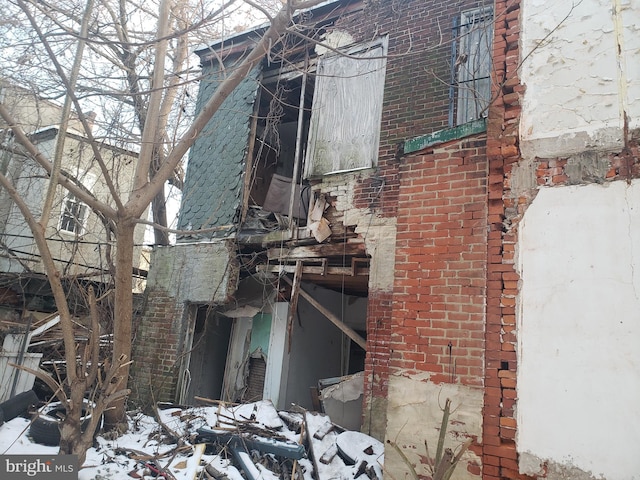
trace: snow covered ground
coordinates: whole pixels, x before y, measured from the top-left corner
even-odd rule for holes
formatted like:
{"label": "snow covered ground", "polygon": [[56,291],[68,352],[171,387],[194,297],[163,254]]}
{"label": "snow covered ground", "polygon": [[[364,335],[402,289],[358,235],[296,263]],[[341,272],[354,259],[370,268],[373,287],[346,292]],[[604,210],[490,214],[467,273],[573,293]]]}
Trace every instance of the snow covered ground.
{"label": "snow covered ground", "polygon": [[[348,435],[341,438],[354,450],[347,455],[331,454],[340,443],[341,428],[330,425],[327,416],[310,412],[287,414],[281,417],[269,401],[264,401],[230,407],[217,406],[159,409],[159,416],[165,428],[154,418],[138,413],[131,414],[129,432],[113,440],[98,435],[94,447],[87,452],[86,460],[79,473],[78,480],[98,480],[135,478],[150,479],[164,476],[168,480],[208,479],[223,473],[229,480],[258,479],[290,479],[294,468],[298,473],[298,477],[305,480],[353,479],[358,474],[365,480],[368,476],[381,478],[383,445],[376,440],[358,432],[343,432]],[[228,445],[203,440],[196,432],[201,427],[222,433],[241,433],[246,438],[270,438],[272,442],[290,444],[305,443],[307,453],[300,460],[287,459],[281,456],[252,451],[243,477]],[[59,447],[47,447],[33,442],[28,435],[30,420],[18,417],[0,426],[0,454],[56,455]],[[292,418],[308,428],[299,432],[291,423]],[[319,479],[315,472],[312,450],[322,475]],[[323,462],[318,461],[325,452]]]}

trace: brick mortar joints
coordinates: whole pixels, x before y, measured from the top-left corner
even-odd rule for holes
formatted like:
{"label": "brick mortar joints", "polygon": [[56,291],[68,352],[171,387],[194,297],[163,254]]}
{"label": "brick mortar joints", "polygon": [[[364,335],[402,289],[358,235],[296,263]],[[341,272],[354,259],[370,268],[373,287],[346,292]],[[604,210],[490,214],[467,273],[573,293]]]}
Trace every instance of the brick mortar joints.
{"label": "brick mortar joints", "polygon": [[[499,299],[499,309],[487,310],[487,337],[493,330],[492,326],[499,327],[499,350],[495,351],[495,345],[485,358],[485,384],[494,383],[493,376],[500,378],[496,396],[485,394],[484,424],[488,429],[498,421],[499,430],[491,435],[491,445],[487,441],[483,453],[483,464],[490,467],[490,456],[517,461],[516,445],[511,436],[511,429],[516,429],[515,418],[516,386],[515,375],[507,381],[501,380],[507,373],[516,371],[515,330],[510,328],[507,333],[504,326],[513,323],[507,316],[512,316],[514,299],[517,292],[507,286],[505,277],[517,276],[511,250],[506,251],[505,244],[517,244],[517,225],[531,198],[510,199],[510,181],[511,165],[517,164],[521,159],[518,141],[518,127],[520,116],[520,96],[524,89],[517,74],[520,55],[518,43],[519,27],[520,1],[496,0],[496,23],[494,45],[494,74],[497,78],[496,100],[489,113],[487,153],[491,174],[502,178],[502,182],[491,185],[488,200],[492,212],[490,222],[489,250],[487,266],[487,291],[492,290]],[[500,478],[513,478],[512,472],[505,468],[501,461],[490,471]],[[497,283],[489,283],[497,274],[501,280]],[[510,348],[505,350],[503,343],[508,343]],[[492,231],[498,233],[498,237],[490,235]],[[533,477],[517,476],[522,479]],[[507,265],[512,268],[505,271]]]}

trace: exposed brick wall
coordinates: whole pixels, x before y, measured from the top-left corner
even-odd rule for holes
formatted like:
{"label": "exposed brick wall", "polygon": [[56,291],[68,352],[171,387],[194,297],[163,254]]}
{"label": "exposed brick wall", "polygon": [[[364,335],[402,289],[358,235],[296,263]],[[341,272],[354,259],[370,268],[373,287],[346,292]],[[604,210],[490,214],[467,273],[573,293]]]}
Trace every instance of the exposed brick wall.
{"label": "exposed brick wall", "polygon": [[375,382],[371,387],[371,395],[378,397],[385,397],[387,393],[388,385],[387,379],[389,375],[389,338],[391,334],[391,304],[393,297],[392,293],[382,292],[371,292],[369,295],[369,302],[367,308],[367,339],[369,346],[368,353],[371,357],[365,368],[365,377],[370,376],[374,378],[380,378],[380,382]]}
{"label": "exposed brick wall", "polygon": [[[131,369],[132,380],[129,385],[132,390],[132,401],[147,410],[151,401],[174,401],[177,384],[177,370],[179,366],[177,354],[180,350],[181,333],[180,328],[183,311],[177,300],[161,288],[155,288],[146,292],[147,296],[145,312],[135,330],[133,357],[135,361]],[[152,339],[152,341],[140,341],[140,339]]]}
{"label": "exposed brick wall", "polygon": [[608,165],[606,171],[602,171],[599,177],[594,172],[587,170],[581,175],[573,175],[567,171],[571,168],[567,158],[535,158],[535,165],[536,183],[540,186],[555,186],[574,183],[597,182],[608,182],[620,180],[626,181],[636,178],[640,178],[640,149],[638,145],[638,138],[631,134],[626,146],[622,151],[608,154]]}
{"label": "exposed brick wall", "polygon": [[367,324],[367,339],[369,348],[367,353],[369,357],[365,370],[365,378],[373,378],[373,385],[368,385],[365,398],[372,396],[385,398],[387,393],[388,387],[389,355],[389,341],[391,330],[391,314],[392,294],[389,292],[370,292],[368,301]]}
{"label": "exposed brick wall", "polygon": [[[520,96],[524,91],[517,74],[520,58],[518,41],[520,5],[518,0],[496,0],[496,18],[494,44],[494,69],[493,94],[495,99],[489,111],[487,134],[487,152],[489,163],[489,190],[488,194],[489,226],[487,276],[487,300],[484,415],[483,424],[483,479],[528,478],[518,473],[518,460],[515,441],[517,427],[515,414],[517,357],[516,352],[516,300],[519,277],[515,270],[514,255],[517,238],[517,222],[531,199],[529,195],[515,196],[510,190],[511,171],[521,159],[518,143],[518,131],[520,115]],[[549,172],[558,180],[559,172]]]}
{"label": "exposed brick wall", "polygon": [[[414,174],[405,170],[408,159],[398,157],[398,145],[406,139],[440,130],[448,126],[449,93],[452,29],[454,18],[459,18],[462,12],[493,3],[485,0],[467,0],[456,2],[410,0],[401,2],[369,1],[364,11],[348,15],[337,22],[337,28],[344,29],[360,41],[371,40],[371,32],[389,33],[389,44],[382,117],[378,166],[373,175],[362,175],[354,186],[354,207],[370,210],[377,216],[391,218],[398,214],[398,206],[402,204],[400,194],[407,186],[400,183],[400,174],[409,177]],[[368,352],[365,370],[365,401],[370,402],[372,398],[384,398],[387,393],[390,346],[392,305],[389,292],[369,292],[368,319]],[[460,337],[466,335],[464,321],[479,329],[470,334],[476,338],[456,339],[452,348],[456,363],[456,377],[475,385],[482,384],[482,316],[484,312],[483,302],[474,300],[472,305],[461,306],[459,312],[451,312],[450,321],[455,323]],[[472,252],[478,256],[475,267],[482,273],[464,285],[453,286],[463,296],[482,294],[484,286],[483,253]],[[405,352],[408,363],[419,364],[427,362],[423,344],[410,345],[415,351]],[[447,340],[444,347],[432,345],[438,352],[437,360],[430,355],[431,366],[420,365],[419,369],[430,369],[444,361],[449,362]],[[479,160],[475,157],[472,161],[479,170],[478,191],[470,194],[486,203],[485,190],[481,184],[487,169],[475,163]],[[415,334],[446,336],[441,326],[436,325],[433,332],[423,331],[424,324],[413,326]],[[481,215],[482,207],[478,204],[478,212],[467,211],[467,224],[479,220],[473,215]],[[474,146],[459,155],[467,159],[480,155]],[[410,334],[398,341],[414,342],[415,338]],[[413,157],[412,163],[420,164],[426,157]],[[458,150],[459,145],[451,145],[448,153]],[[485,234],[483,225],[476,233]],[[411,195],[405,194],[405,203]],[[409,219],[407,229],[414,219]],[[451,298],[443,293],[441,298]],[[440,375],[448,376],[441,370]]]}
{"label": "exposed brick wall", "polygon": [[468,139],[453,141],[421,154],[404,157],[400,170],[400,193],[398,205],[396,267],[392,323],[390,367],[392,371],[410,374],[429,371],[432,382],[447,382],[478,386],[483,384],[483,367],[486,258],[486,188],[487,166],[484,144],[484,134]]}
{"label": "exposed brick wall", "polygon": [[390,351],[389,342],[391,332],[392,292],[370,291],[368,296],[367,319],[367,354],[365,364],[364,377],[365,381],[364,390],[362,431],[380,439],[384,439],[384,432],[386,412],[386,400],[388,392],[389,364]]}

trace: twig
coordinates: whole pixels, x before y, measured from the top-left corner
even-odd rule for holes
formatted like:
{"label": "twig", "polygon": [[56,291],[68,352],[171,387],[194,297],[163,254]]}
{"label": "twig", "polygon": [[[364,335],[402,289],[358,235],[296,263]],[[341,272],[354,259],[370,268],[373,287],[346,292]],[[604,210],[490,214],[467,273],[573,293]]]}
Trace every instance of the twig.
{"label": "twig", "polygon": [[183,441],[182,437],[169,427],[161,418],[158,408],[157,403],[153,411],[154,416],[164,432],[169,436],[171,441],[181,446]]}

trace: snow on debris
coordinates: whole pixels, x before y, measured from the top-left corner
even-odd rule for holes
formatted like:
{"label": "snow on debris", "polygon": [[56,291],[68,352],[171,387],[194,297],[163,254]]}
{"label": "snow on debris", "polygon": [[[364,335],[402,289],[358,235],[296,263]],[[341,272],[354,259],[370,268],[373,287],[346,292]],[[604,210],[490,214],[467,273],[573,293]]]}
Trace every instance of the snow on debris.
{"label": "snow on debris", "polygon": [[[190,480],[199,479],[241,480],[289,480],[293,478],[304,480],[379,479],[382,473],[382,443],[359,432],[347,442],[353,447],[348,454],[341,451],[338,439],[344,430],[331,422],[327,415],[301,410],[279,413],[268,400],[240,405],[220,404],[209,406],[193,407],[162,405],[157,409],[158,419],[139,413],[130,413],[128,432],[116,439],[106,435],[97,435],[94,447],[88,450],[85,462],[79,473],[79,480],[142,479]],[[0,426],[0,454],[56,454],[59,447],[47,447],[33,442],[29,436],[29,420],[19,417]]]}

